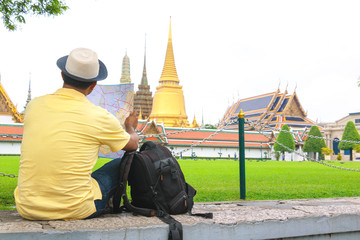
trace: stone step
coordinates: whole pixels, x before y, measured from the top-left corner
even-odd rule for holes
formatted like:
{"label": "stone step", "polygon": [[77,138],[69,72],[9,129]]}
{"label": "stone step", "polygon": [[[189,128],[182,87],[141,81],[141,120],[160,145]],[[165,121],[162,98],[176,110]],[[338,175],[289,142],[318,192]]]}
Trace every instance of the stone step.
{"label": "stone step", "polygon": [[[205,239],[293,239],[360,239],[360,197],[351,198],[313,199],[268,201],[250,201],[203,203],[195,203],[193,213],[213,212],[214,219],[206,219],[185,214],[172,216],[183,224],[183,233],[184,239],[194,239],[198,240]],[[31,221],[21,218],[16,211],[0,211],[0,240],[17,239],[32,239],[36,240],[45,239],[109,239],[168,239],[168,226],[156,217],[134,216],[130,213],[112,214],[106,214],[98,218],[83,220],[64,221],[60,220],[52,221]]]}

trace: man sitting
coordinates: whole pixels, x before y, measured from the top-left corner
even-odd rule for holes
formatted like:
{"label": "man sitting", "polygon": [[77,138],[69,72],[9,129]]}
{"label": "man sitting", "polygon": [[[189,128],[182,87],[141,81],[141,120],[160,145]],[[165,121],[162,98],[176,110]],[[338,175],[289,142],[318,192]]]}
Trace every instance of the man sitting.
{"label": "man sitting", "polygon": [[131,151],[138,149],[139,137],[135,131],[137,124],[136,112],[132,112],[125,121],[125,129],[122,128],[118,119],[103,108],[93,105],[86,97],[94,88],[99,80],[107,78],[107,70],[103,62],[99,60],[96,53],[89,49],[79,48],[74,50],[68,55],[58,59],[57,66],[62,70],[63,86],[54,93],[33,99],[27,106],[24,121],[24,127],[18,183],[14,193],[17,210],[22,217],[32,220],[77,219],[91,218],[100,215],[104,210],[109,199],[113,195],[119,180],[119,167],[121,159],[114,159],[93,173],[92,170],[98,158],[99,149],[101,145],[108,145],[114,153],[120,150]]}

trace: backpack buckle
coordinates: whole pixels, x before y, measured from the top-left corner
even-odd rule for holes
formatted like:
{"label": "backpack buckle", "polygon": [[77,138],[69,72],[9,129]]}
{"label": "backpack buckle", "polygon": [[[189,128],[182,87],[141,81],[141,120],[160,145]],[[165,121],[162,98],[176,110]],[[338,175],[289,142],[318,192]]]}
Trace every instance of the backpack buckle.
{"label": "backpack buckle", "polygon": [[159,210],[156,212],[156,216],[159,217],[163,217],[165,214],[165,212],[161,210]]}

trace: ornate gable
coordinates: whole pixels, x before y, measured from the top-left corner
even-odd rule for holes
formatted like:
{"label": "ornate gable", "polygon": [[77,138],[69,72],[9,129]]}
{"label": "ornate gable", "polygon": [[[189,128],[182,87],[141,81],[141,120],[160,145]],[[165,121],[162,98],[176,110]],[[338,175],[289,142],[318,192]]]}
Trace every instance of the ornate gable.
{"label": "ornate gable", "polygon": [[[159,124],[157,124],[154,120],[150,121],[146,121],[144,122],[140,120],[138,126],[138,131],[140,126],[141,129],[140,133],[143,135],[142,139],[143,143],[145,141],[154,141],[158,142],[167,143],[167,139],[165,135],[165,130],[163,125]],[[142,124],[144,125],[142,126],[139,125],[143,125]]]}
{"label": "ornate gable", "polygon": [[12,120],[16,123],[23,123],[23,115],[18,112],[16,106],[14,105],[9,97],[6,92],[1,83],[0,84],[0,115],[8,115],[12,116]]}
{"label": "ornate gable", "polygon": [[285,108],[284,109],[283,114],[287,116],[291,116],[306,117],[306,113],[303,109],[298,98],[296,94],[296,92],[294,92],[294,93],[290,98]]}

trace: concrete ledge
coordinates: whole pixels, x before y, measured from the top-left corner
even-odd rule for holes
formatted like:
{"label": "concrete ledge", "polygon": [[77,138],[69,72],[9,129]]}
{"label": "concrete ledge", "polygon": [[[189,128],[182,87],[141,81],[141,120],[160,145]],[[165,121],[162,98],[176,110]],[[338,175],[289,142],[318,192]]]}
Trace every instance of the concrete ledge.
{"label": "concrete ledge", "polygon": [[[214,219],[206,219],[185,215],[175,215],[174,217],[183,224],[184,239],[297,239],[360,239],[360,198],[316,199],[271,201],[250,201],[207,203],[196,203],[193,212],[214,212]],[[108,214],[98,218],[86,220],[64,221],[29,221],[21,218],[16,211],[0,211],[0,239],[4,240],[13,239],[28,239],[32,240],[47,239],[110,239],[167,239],[168,233],[168,226],[155,217],[149,218],[141,216],[134,216],[128,213],[116,214]]]}

